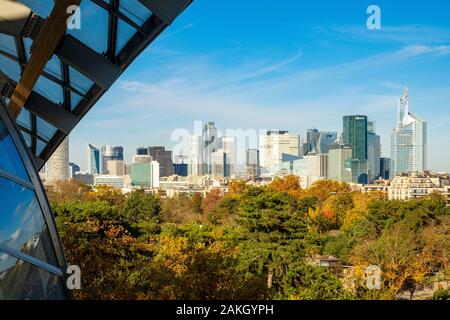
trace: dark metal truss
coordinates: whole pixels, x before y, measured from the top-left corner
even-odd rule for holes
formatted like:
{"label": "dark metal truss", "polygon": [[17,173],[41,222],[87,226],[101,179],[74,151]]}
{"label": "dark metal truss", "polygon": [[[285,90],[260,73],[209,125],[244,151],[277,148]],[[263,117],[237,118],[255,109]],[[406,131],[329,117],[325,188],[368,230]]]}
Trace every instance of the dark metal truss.
{"label": "dark metal truss", "polygon": [[[31,138],[30,150],[34,158],[35,164],[39,170],[76,125],[142,51],[155,40],[186,7],[191,4],[192,0],[138,0],[151,11],[153,15],[141,26],[120,11],[120,0],[82,0],[92,2],[108,12],[108,41],[107,52],[101,55],[70,35],[66,35],[60,43],[54,54],[60,58],[61,80],[46,71],[41,75],[61,87],[64,99],[62,105],[58,105],[33,91],[24,107],[29,111],[31,128],[20,127],[23,132],[30,134]],[[22,73],[28,62],[25,50],[24,41],[21,37],[16,37],[16,56],[0,49],[0,54],[18,63],[21,69]],[[119,19],[128,24],[137,31],[120,52],[116,52]],[[85,95],[73,86],[70,77],[69,67],[73,68],[95,83]],[[36,116],[38,116],[58,129],[50,140],[38,135]],[[72,109],[72,103],[71,92],[81,97],[81,101]],[[37,139],[41,140],[47,144],[41,153],[37,155]]]}

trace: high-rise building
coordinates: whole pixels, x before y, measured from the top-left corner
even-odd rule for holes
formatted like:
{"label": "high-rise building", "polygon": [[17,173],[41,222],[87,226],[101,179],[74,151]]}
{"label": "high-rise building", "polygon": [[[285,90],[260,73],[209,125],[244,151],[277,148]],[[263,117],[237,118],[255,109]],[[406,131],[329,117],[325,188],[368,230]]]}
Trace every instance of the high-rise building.
{"label": "high-rise building", "polygon": [[74,177],[77,172],[80,172],[80,168],[77,164],[70,162],[69,163],[69,177],[72,178]]}
{"label": "high-rise building", "polygon": [[46,171],[45,169],[46,175],[46,184],[52,184],[59,180],[67,180],[70,178],[69,165],[69,139],[67,136],[60,145],[55,152],[49,159],[46,164]]}
{"label": "high-rise building", "polygon": [[367,136],[368,154],[368,171],[369,181],[372,181],[380,176],[380,168],[381,146],[381,140],[380,136],[376,134],[376,123],[373,121],[368,121],[368,132]]}
{"label": "high-rise building", "polygon": [[249,149],[247,150],[246,159],[246,173],[248,177],[256,177],[260,175],[260,159],[259,150],[257,149]]}
{"label": "high-rise building", "polygon": [[170,176],[174,174],[173,168],[172,151],[166,150],[165,151],[165,147],[161,146],[151,146],[149,147],[148,148],[148,155],[150,155],[153,159],[153,160],[158,162],[159,163],[160,173],[160,177],[165,177]]}
{"label": "high-rise building", "polygon": [[124,150],[122,146],[116,146],[113,148],[114,154],[114,159],[117,160],[124,160]]}
{"label": "high-rise building", "polygon": [[308,175],[312,177],[323,178],[327,178],[328,174],[328,155],[326,154],[319,154],[311,153],[303,158],[306,159],[308,166]]}
{"label": "high-rise building", "polygon": [[407,88],[405,88],[403,95],[399,100],[397,120],[397,128],[393,130],[391,138],[391,155],[392,161],[391,166],[390,177],[394,178],[396,174],[412,172],[424,172],[427,167],[427,123],[416,115],[409,112],[409,92]]}
{"label": "high-rise building", "polygon": [[142,147],[138,147],[136,151],[136,155],[149,155],[148,152],[148,148]]}
{"label": "high-rise building", "polygon": [[368,121],[367,116],[359,115],[351,115],[349,116],[344,116],[343,121],[343,130],[342,141],[344,145],[350,145],[352,149],[352,156],[347,163],[347,168],[351,168],[352,172],[352,182],[356,183],[367,184],[369,181],[368,144]]}
{"label": "high-rise building", "polygon": [[112,146],[106,145],[102,145],[101,148],[100,159],[101,159],[100,163],[101,165],[100,172],[105,175],[108,174],[107,169],[107,162],[115,159],[115,154],[114,149]]}
{"label": "high-rise building", "polygon": [[337,136],[337,132],[329,132],[325,131],[319,133],[318,145],[317,149],[317,153],[322,154],[327,154],[329,151],[330,146],[334,144],[338,138]]}
{"label": "high-rise building", "polygon": [[390,173],[391,163],[391,159],[389,158],[380,158],[380,177],[383,179],[390,179]]}
{"label": "high-rise building", "polygon": [[115,176],[123,176],[124,174],[124,161],[122,160],[108,160],[106,164],[106,170],[108,175]]}
{"label": "high-rise building", "polygon": [[221,137],[217,139],[216,150],[212,153],[211,158],[211,174],[215,176],[231,177],[235,172],[235,158],[236,154],[235,145],[235,137]]}
{"label": "high-rise building", "polygon": [[260,137],[260,156],[261,166],[265,172],[274,173],[278,172],[283,161],[283,157],[287,155],[298,159],[300,156],[301,147],[300,136],[296,134],[291,134],[287,131],[271,130]]}
{"label": "high-rise building", "polygon": [[214,122],[209,122],[204,125],[202,132],[202,170],[201,174],[210,174],[212,170],[212,155],[218,148],[218,142],[217,129]]}
{"label": "high-rise building", "polygon": [[368,123],[367,116],[357,115],[353,115],[351,116],[344,116],[343,123],[343,144],[350,145],[352,148],[352,158],[360,160],[367,160],[368,156],[367,139],[367,125]]}
{"label": "high-rise building", "polygon": [[319,138],[320,134],[318,130],[314,128],[310,129],[308,129],[306,133],[306,141],[303,145],[302,147],[303,155],[306,155],[311,152],[318,152],[318,146]]}
{"label": "high-rise building", "polygon": [[327,173],[330,180],[345,182],[352,182],[353,178],[351,169],[347,160],[352,159],[352,150],[351,145],[343,145],[338,144],[330,146],[328,157],[328,168]]}
{"label": "high-rise building", "polygon": [[93,175],[101,174],[100,173],[100,150],[96,147],[90,144],[88,144],[87,154],[88,160],[88,172]]}
{"label": "high-rise building", "polygon": [[174,163],[174,174],[179,176],[184,177],[188,176],[188,164],[182,163]]}
{"label": "high-rise building", "polygon": [[159,188],[159,164],[155,161],[151,161],[150,163],[140,162],[135,162],[131,164],[131,183],[132,187],[138,187],[146,189],[151,188]]}
{"label": "high-rise building", "polygon": [[196,135],[194,134],[189,137],[188,156],[188,175],[199,175],[203,174],[203,155],[202,140],[202,136]]}

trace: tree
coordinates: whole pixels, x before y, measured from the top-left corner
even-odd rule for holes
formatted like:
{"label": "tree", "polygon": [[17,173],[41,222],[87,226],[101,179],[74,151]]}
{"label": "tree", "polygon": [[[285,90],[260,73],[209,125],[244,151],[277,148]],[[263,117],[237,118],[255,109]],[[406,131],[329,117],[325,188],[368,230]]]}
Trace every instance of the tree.
{"label": "tree", "polygon": [[192,200],[192,206],[193,210],[197,217],[197,220],[199,220],[201,215],[203,214],[202,205],[202,203],[203,197],[201,193],[194,193],[191,200]]}
{"label": "tree", "polygon": [[157,233],[160,231],[161,215],[161,206],[159,198],[152,194],[141,191],[133,191],[126,199],[124,205],[123,213],[125,221],[135,228],[137,233],[143,235]]}

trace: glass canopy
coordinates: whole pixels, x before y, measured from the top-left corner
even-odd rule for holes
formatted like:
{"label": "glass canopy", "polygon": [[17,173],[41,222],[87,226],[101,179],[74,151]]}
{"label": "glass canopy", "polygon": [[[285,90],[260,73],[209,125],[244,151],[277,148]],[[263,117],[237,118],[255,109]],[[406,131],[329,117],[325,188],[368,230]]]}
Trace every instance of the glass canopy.
{"label": "glass canopy", "polygon": [[[33,89],[33,93],[27,101],[17,120],[25,141],[35,158],[36,165],[40,168],[79,121],[108,89],[112,84],[137,56],[190,4],[191,0],[82,0],[79,7],[80,29],[67,29],[59,47],[47,64]],[[11,80],[18,83],[29,61],[33,46],[33,40],[22,37],[16,37],[0,33],[0,70]],[[36,14],[45,19],[52,13],[54,0],[18,0]],[[95,58],[90,64],[83,61]],[[55,107],[63,109],[55,112]],[[75,50],[80,52],[69,54]],[[52,107],[43,107],[44,104]]]}

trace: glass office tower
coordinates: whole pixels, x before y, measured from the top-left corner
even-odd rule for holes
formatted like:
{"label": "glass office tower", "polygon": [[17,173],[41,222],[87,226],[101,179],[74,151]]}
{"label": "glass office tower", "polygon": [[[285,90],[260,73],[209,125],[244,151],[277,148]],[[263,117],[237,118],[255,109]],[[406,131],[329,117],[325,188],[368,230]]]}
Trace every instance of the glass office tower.
{"label": "glass office tower", "polygon": [[409,92],[406,87],[403,94],[399,100],[397,126],[397,128],[393,130],[391,138],[391,162],[390,179],[394,178],[397,173],[417,172],[418,171],[422,172],[426,170],[427,162],[427,123],[416,115],[409,112]]}
{"label": "glass office tower", "polygon": [[66,265],[60,241],[55,227],[55,223],[37,172],[31,160],[31,156],[14,123],[2,102],[0,106],[0,186],[1,194],[6,196],[1,198],[2,209],[0,216],[0,299],[64,299],[67,295],[63,281],[63,271]]}
{"label": "glass office tower", "polygon": [[352,182],[356,183],[367,184],[368,182],[369,171],[368,154],[368,121],[367,116],[359,115],[352,115],[343,117],[343,144],[352,146],[352,159],[347,160],[346,168],[352,171]]}

